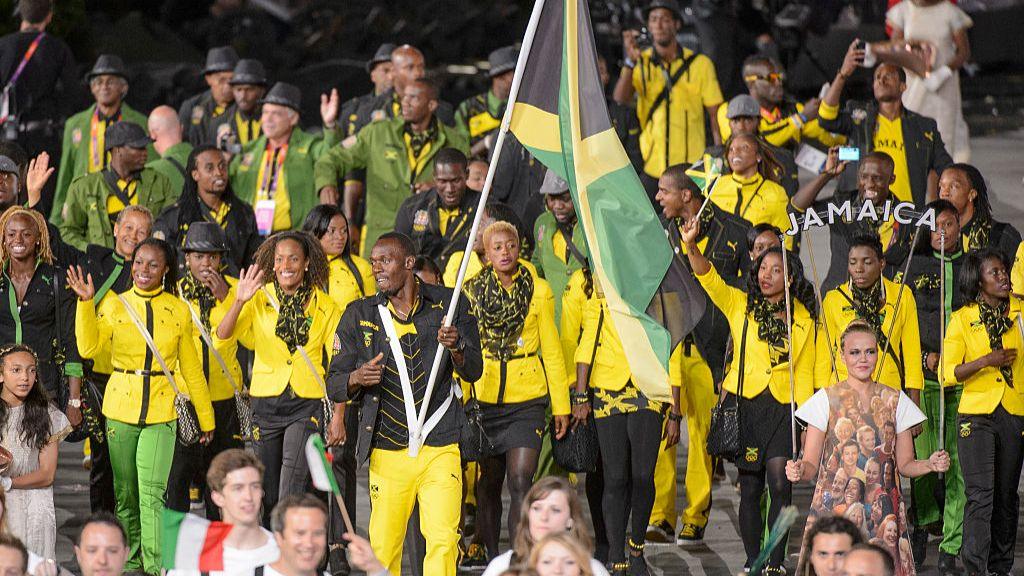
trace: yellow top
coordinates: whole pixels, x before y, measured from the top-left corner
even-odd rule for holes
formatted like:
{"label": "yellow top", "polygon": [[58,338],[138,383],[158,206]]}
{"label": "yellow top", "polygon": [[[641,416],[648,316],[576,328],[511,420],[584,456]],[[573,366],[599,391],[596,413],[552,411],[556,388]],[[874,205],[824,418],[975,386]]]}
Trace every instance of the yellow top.
{"label": "yellow top", "polygon": [[[1019,353],[1012,367],[1014,382],[1009,386],[998,367],[985,367],[963,382],[963,391],[959,406],[959,414],[991,414],[999,404],[1010,414],[1019,416],[1024,415],[1024,355]],[[952,313],[945,337],[943,365],[945,386],[957,385],[954,369],[958,366],[979,359],[992,351],[986,328],[980,320],[980,311],[978,303],[970,303]],[[1024,347],[1018,322],[1024,306],[1020,297],[1011,296],[1008,314],[1015,324],[1001,336],[1003,348],[1020,350]]]}
{"label": "yellow top", "polygon": [[[120,178],[117,183],[118,188],[123,191],[129,200],[129,204],[134,205],[138,205],[138,196],[137,194],[138,180],[126,181]],[[117,195],[110,193],[107,198],[106,207],[108,215],[115,217],[126,207]]]}
{"label": "yellow top", "polygon": [[[217,301],[210,313],[210,325],[207,329],[216,350],[226,365],[234,382],[234,387],[223,369],[206,344],[190,313],[187,314],[188,322],[192,329],[194,345],[199,354],[209,387],[211,400],[216,401],[226,400],[233,397],[236,385],[240,388],[244,385],[241,368],[237,358],[238,340],[236,336],[226,339],[219,339],[216,335],[216,328],[234,303],[237,283],[237,279],[227,276],[223,276],[229,287],[228,293],[223,301]],[[188,301],[197,316],[201,316],[198,301]]]}
{"label": "yellow top", "polygon": [[[278,315],[267,294],[273,294],[273,285],[267,285],[244,304],[236,325],[235,332],[240,343],[255,352],[250,393],[252,397],[270,397],[279,395],[290,385],[298,397],[316,399],[324,397],[324,390],[298,349],[290,353],[287,346],[275,333]],[[304,347],[321,379],[324,377],[326,367],[340,345],[336,345],[336,332],[341,316],[340,309],[329,296],[319,289],[315,289],[305,309],[307,320],[310,325],[307,342]]]}
{"label": "yellow top", "polygon": [[[746,311],[748,294],[725,283],[713,266],[707,274],[696,276],[713,302],[727,317],[730,327],[733,351],[732,361],[723,383],[725,390],[735,394],[738,387],[744,324],[747,322],[744,370],[743,393],[744,398],[754,398],[768,387],[776,400],[781,403],[790,403],[790,382],[788,361],[781,358],[773,361],[773,356],[777,355],[765,341],[758,337],[758,322]],[[815,364],[815,329],[814,322],[802,304],[794,300],[792,304],[794,320],[792,327],[793,341],[790,348],[796,351],[796,363],[794,367],[796,404],[801,404],[812,395]]]}
{"label": "yellow top", "polygon": [[273,232],[291,229],[290,200],[287,188],[287,180],[284,163],[287,152],[287,144],[275,150],[271,150],[268,144],[261,157],[260,166],[256,180],[258,188],[255,197],[256,201],[265,200],[274,200],[275,206],[272,227]]}
{"label": "yellow top", "polygon": [[[750,178],[742,178],[735,174],[728,174],[718,179],[710,193],[711,201],[723,210],[740,217],[755,225],[763,223],[771,224],[783,231],[789,230],[790,225],[788,213],[789,199],[783,187],[772,180],[766,180],[759,173]],[[793,236],[786,236],[786,247],[792,249]]]}
{"label": "yellow top", "polygon": [[359,299],[376,293],[376,285],[370,264],[365,259],[353,254],[351,258],[354,265],[362,280],[363,286],[361,291],[352,272],[341,256],[331,257],[329,261],[330,272],[329,276],[328,293],[331,298],[338,306],[342,315],[349,304]]}
{"label": "yellow top", "polygon": [[[534,276],[534,288],[528,311],[513,358],[505,364],[505,382],[502,386],[502,363],[484,351],[483,375],[474,385],[477,398],[484,403],[498,403],[501,395],[501,403],[509,404],[529,401],[549,395],[553,415],[568,415],[570,411],[568,388],[560,339],[554,317],[554,298],[549,283]],[[472,309],[476,307],[471,295],[467,294]]]}
{"label": "yellow top", "polygon": [[439,231],[442,236],[446,235],[448,223],[460,215],[460,210],[458,206],[451,209],[446,209],[439,206],[438,210],[439,224]]}
{"label": "yellow top", "polygon": [[1011,277],[1012,289],[1013,293],[1019,296],[1024,296],[1024,243],[1021,243],[1018,247],[1012,266]]}
{"label": "yellow top", "polygon": [[[768,111],[762,108],[759,125],[759,135],[770,144],[777,147],[790,147],[794,144],[806,140],[814,140],[827,147],[846,143],[846,137],[833,134],[822,128],[818,120],[814,119],[809,122],[804,122],[795,115],[783,116],[780,110]],[[717,120],[723,142],[731,136],[731,130],[727,116],[727,106],[721,106],[717,112]],[[803,103],[796,103],[796,108],[798,112],[802,113],[804,109]]]}
{"label": "yellow top", "polygon": [[582,269],[577,269],[571,276],[562,295],[562,303],[560,323],[560,333],[568,383],[572,387],[576,382],[575,357],[582,333],[586,303],[589,299],[585,292],[585,276]]}
{"label": "yellow top", "polygon": [[[131,424],[146,425],[170,422],[177,418],[174,406],[175,393],[121,301],[115,297],[102,299],[98,311],[91,300],[77,302],[75,333],[80,354],[84,358],[91,358],[105,350],[110,352],[113,371],[105,389],[102,412],[107,418]],[[195,407],[201,429],[207,431],[213,430],[215,425],[209,390],[191,335],[189,313],[184,302],[160,289],[148,292],[133,288],[121,294],[150,332],[156,346],[174,377],[179,390],[190,397]],[[146,371],[145,375],[123,372],[128,371]]]}
{"label": "yellow top", "polygon": [[895,166],[894,176],[895,180],[890,189],[899,201],[913,202],[912,192],[910,187],[909,172],[906,159],[902,130],[902,118],[898,117],[890,121],[884,115],[878,114],[873,146],[875,150],[884,152],[893,158]]}

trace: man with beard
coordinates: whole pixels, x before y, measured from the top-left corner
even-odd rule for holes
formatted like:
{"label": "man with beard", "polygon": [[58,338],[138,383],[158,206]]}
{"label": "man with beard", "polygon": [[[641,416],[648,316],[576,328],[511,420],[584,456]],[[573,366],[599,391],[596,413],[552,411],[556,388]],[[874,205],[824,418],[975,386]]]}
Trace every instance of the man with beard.
{"label": "man with beard", "polygon": [[242,59],[235,67],[229,83],[235,103],[226,112],[210,122],[208,138],[210,142],[230,154],[236,154],[246,145],[260,137],[261,130],[260,101],[267,91],[267,80],[264,66],[258,60]]}
{"label": "man with beard", "polygon": [[156,213],[174,202],[178,194],[173,191],[169,180],[157,171],[145,167],[147,159],[147,147],[152,141],[140,126],[127,122],[116,122],[105,131],[105,149],[110,155],[109,166],[75,180],[70,186],[59,226],[63,241],[81,250],[88,244],[97,244],[108,247],[114,247],[113,225],[121,210],[130,205],[141,205]]}
{"label": "man with beard", "polygon": [[237,53],[230,45],[211,48],[207,53],[206,62],[203,72],[205,81],[209,89],[184,101],[178,113],[181,124],[187,128],[185,135],[188,142],[195,146],[208,143],[211,123],[226,113],[233,101],[233,92],[230,83],[234,69],[239,60]]}
{"label": "man with beard", "polygon": [[534,226],[534,235],[535,245],[532,260],[540,276],[550,283],[555,300],[555,321],[560,323],[562,297],[571,276],[577,270],[588,267],[589,253],[581,224],[577,221],[577,215],[568,183],[552,171],[548,170],[539,191],[545,202],[547,211],[538,218]]}

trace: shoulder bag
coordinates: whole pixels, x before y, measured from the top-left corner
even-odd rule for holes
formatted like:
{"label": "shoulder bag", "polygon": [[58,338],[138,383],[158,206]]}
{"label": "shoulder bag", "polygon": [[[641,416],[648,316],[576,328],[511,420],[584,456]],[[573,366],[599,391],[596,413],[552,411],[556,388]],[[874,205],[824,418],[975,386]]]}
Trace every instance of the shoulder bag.
{"label": "shoulder bag", "polygon": [[739,420],[740,416],[738,406],[743,393],[746,339],[749,320],[749,315],[744,318],[740,349],[740,356],[737,394],[733,395],[724,391],[721,401],[712,409],[710,427],[707,439],[708,452],[712,456],[734,461],[739,451]]}
{"label": "shoulder bag", "polygon": [[[552,434],[552,454],[556,463],[568,472],[577,473],[587,473],[596,471],[599,454],[599,447],[593,411],[585,421],[574,428],[570,427],[562,439],[556,439]],[[602,307],[599,317],[594,344],[589,366],[593,367],[600,341],[603,325],[604,315]]]}

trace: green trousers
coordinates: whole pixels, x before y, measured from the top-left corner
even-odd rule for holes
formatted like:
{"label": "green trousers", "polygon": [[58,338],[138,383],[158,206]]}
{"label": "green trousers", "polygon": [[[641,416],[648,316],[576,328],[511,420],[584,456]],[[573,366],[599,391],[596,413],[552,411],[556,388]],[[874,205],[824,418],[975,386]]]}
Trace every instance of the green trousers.
{"label": "green trousers", "polygon": [[177,422],[172,422],[140,426],[107,419],[107,435],[116,499],[116,515],[127,532],[129,543],[129,552],[125,571],[141,571],[154,576],[161,574],[161,552],[160,527],[166,487],[175,449]]}
{"label": "green trousers", "polygon": [[[957,416],[962,387],[945,388],[944,448],[950,455],[950,468],[944,475],[944,505],[941,509],[936,497],[937,491],[942,489],[937,474],[931,473],[912,480],[912,494],[917,526],[924,526],[941,521],[943,526],[943,537],[939,550],[954,555],[959,554],[962,538],[964,507],[965,503],[964,484],[958,457],[957,442]],[[921,409],[927,417],[922,431],[915,440],[915,451],[917,459],[926,459],[938,449],[939,396],[940,390],[938,383],[927,379],[921,395]]]}

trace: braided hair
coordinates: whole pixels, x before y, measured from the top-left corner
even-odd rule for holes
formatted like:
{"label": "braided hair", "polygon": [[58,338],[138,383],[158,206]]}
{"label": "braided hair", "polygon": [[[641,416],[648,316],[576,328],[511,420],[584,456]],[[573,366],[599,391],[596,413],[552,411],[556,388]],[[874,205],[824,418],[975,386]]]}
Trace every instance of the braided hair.
{"label": "braided hair", "polygon": [[[204,153],[211,151],[221,152],[219,148],[211,145],[204,145],[194,148],[189,155],[185,169],[184,185],[178,201],[178,213],[177,230],[181,230],[185,226],[195,222],[205,221],[205,217],[201,205],[202,201],[199,196],[198,184],[191,174],[197,169],[197,158]],[[221,197],[223,202],[233,209],[239,201],[232,189],[229,181]],[[179,241],[184,243],[184,236]]]}
{"label": "braided hair", "polygon": [[326,292],[328,288],[329,270],[329,265],[327,257],[322,248],[318,239],[308,232],[300,231],[287,231],[273,234],[258,248],[254,257],[254,263],[263,274],[264,279],[271,281],[275,278],[274,271],[274,263],[276,248],[279,243],[286,240],[290,240],[299,244],[308,262],[308,268],[303,275],[303,282]]}
{"label": "braided hair", "polygon": [[[24,401],[24,413],[19,427],[17,440],[40,450],[48,444],[53,433],[49,413],[50,400],[45,390],[37,378]],[[7,357],[16,353],[27,353],[31,355],[38,366],[38,358],[33,349],[23,344],[13,344],[0,348],[0,373],[2,373]],[[4,429],[8,420],[10,408],[6,402],[0,401],[0,432]]]}
{"label": "braided hair", "polygon": [[986,182],[980,170],[971,164],[961,163],[956,163],[949,166],[944,170],[955,170],[960,172],[969,180],[971,188],[975,190],[977,194],[972,203],[975,213],[989,219],[992,219],[992,209]]}
{"label": "braided hair", "polygon": [[[790,279],[790,295],[805,307],[812,319],[817,320],[818,312],[813,286],[806,278],[802,264],[799,258],[789,250],[786,256]],[[766,257],[772,254],[782,256],[782,247],[772,247],[761,254],[751,267],[750,273],[747,277],[747,311],[750,312],[754,308],[757,297],[763,297],[758,278],[758,273]]]}
{"label": "braided hair", "polygon": [[[36,251],[36,257],[51,265],[54,261],[47,224],[41,213],[16,205],[4,211],[0,217],[0,235],[4,232],[8,223],[14,218],[21,216],[29,219],[35,225],[39,238],[39,242]],[[4,242],[0,242],[0,263],[6,265],[11,257]]]}

